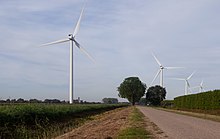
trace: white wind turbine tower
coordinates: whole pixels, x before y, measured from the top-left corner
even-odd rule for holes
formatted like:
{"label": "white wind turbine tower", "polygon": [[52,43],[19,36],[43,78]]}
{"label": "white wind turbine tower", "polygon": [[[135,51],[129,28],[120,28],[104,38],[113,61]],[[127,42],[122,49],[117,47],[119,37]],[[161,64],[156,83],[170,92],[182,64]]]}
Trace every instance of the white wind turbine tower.
{"label": "white wind turbine tower", "polygon": [[181,80],[185,81],[185,95],[188,95],[189,94],[188,91],[192,92],[191,91],[189,82],[189,78],[190,80],[191,78],[194,74],[195,73],[194,71],[191,75],[186,78],[172,78],[176,80]]}
{"label": "white wind turbine tower", "polygon": [[169,69],[167,70],[171,69],[175,69],[184,68],[182,67],[164,67],[157,58],[154,54],[152,51],[152,54],[157,63],[158,63],[159,67],[160,68],[152,81],[150,87],[159,75],[160,75],[160,86],[163,87],[163,70],[165,69]]}
{"label": "white wind turbine tower", "polygon": [[74,92],[73,87],[73,42],[74,42],[76,47],[78,48],[84,53],[92,60],[94,61],[92,57],[87,53],[89,52],[86,52],[76,40],[75,38],[79,30],[80,26],[81,19],[84,11],[84,7],[85,7],[84,5],[81,11],[80,15],[75,27],[73,34],[69,34],[67,39],[58,40],[53,42],[48,43],[40,45],[42,46],[46,46],[56,44],[67,42],[70,42],[70,71],[69,88],[69,103],[72,104],[73,102],[73,90]]}

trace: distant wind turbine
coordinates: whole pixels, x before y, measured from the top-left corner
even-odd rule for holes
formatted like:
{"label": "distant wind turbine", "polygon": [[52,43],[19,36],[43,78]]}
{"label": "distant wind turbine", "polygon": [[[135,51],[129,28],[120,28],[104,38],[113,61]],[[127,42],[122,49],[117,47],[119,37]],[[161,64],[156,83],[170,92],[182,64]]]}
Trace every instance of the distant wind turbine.
{"label": "distant wind turbine", "polygon": [[160,86],[163,87],[163,82],[164,84],[163,77],[163,70],[165,69],[169,69],[167,70],[171,69],[175,69],[184,68],[182,67],[164,67],[157,58],[152,51],[152,54],[154,58],[158,64],[160,69],[158,71],[151,83],[151,86],[153,84],[156,79],[159,75],[160,73]]}
{"label": "distant wind turbine", "polygon": [[203,84],[203,80],[202,80],[199,86],[192,87],[195,88],[199,88],[199,92],[202,93],[200,92],[205,92],[205,90]]}
{"label": "distant wind turbine", "polygon": [[76,38],[75,38],[79,30],[80,26],[80,24],[84,10],[85,6],[85,4],[82,9],[78,20],[75,27],[73,34],[69,34],[68,37],[68,38],[60,40],[59,40],[52,42],[40,45],[41,46],[46,46],[56,44],[67,42],[69,41],[70,43],[70,72],[69,89],[69,103],[72,104],[73,102],[73,90],[74,92],[73,87],[73,42],[77,48],[78,48],[85,54],[93,61],[95,60],[90,56],[86,50],[82,48],[80,44],[76,41]]}
{"label": "distant wind turbine", "polygon": [[190,90],[190,92],[192,92],[190,86],[189,81],[194,74],[195,73],[194,71],[191,75],[186,78],[172,78],[176,80],[181,80],[185,81],[185,95],[188,95]]}

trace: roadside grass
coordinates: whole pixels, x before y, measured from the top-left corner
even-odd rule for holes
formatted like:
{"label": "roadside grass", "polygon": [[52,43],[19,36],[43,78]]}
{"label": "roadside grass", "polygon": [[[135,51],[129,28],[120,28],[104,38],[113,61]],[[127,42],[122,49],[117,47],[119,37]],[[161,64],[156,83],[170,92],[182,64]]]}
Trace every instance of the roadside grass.
{"label": "roadside grass", "polygon": [[160,109],[161,110],[175,113],[180,114],[191,116],[204,119],[210,120],[218,122],[220,122],[220,116],[218,115],[213,115],[205,113],[190,112],[188,111],[179,110],[171,109],[161,108],[157,108],[155,109]]}
{"label": "roadside grass", "polygon": [[126,127],[119,132],[117,139],[149,139],[150,137],[150,133],[146,131],[145,126],[144,115],[135,107],[134,106],[132,112],[129,117],[129,122],[127,126],[128,127]]}

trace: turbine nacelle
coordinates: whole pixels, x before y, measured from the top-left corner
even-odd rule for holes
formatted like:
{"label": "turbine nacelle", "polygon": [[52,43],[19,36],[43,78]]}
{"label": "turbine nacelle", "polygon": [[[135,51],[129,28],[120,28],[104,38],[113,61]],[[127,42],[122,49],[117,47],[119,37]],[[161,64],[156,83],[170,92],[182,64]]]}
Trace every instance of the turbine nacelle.
{"label": "turbine nacelle", "polygon": [[69,34],[68,36],[69,40],[73,40],[74,39],[73,34]]}

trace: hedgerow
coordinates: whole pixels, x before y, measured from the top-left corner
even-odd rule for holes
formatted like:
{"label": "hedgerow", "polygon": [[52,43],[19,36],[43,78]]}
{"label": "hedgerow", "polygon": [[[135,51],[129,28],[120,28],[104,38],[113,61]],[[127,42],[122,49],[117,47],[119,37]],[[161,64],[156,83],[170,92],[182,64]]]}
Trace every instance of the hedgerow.
{"label": "hedgerow", "polygon": [[201,93],[188,95],[184,96],[181,96],[174,98],[174,102],[175,108],[180,109],[193,109],[210,110],[215,110],[220,109],[220,90],[213,90],[215,91],[210,91]]}

